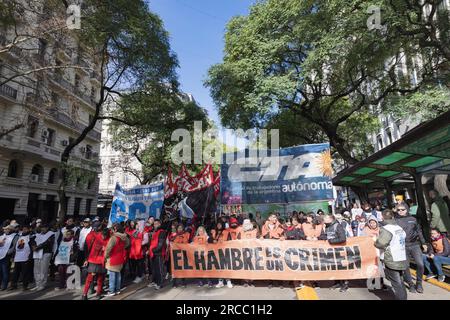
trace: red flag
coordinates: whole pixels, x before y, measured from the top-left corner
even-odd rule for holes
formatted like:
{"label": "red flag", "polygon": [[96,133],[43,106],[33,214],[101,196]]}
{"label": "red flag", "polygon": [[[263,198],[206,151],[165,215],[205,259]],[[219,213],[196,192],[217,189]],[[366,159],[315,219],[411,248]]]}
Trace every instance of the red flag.
{"label": "red flag", "polygon": [[213,181],[214,187],[214,195],[217,199],[218,198],[220,191],[220,169],[217,173],[216,177],[214,179],[214,183]]}
{"label": "red flag", "polygon": [[192,185],[187,187],[187,192],[191,192],[203,189],[212,185],[214,181],[214,176],[212,166],[211,164],[207,164],[198,175],[195,176],[196,180],[197,180],[195,184]]}
{"label": "red flag", "polygon": [[165,180],[164,190],[164,194],[165,198],[169,198],[175,194],[177,193],[178,189],[177,185],[174,181],[171,167],[169,167],[168,170],[167,176]]}

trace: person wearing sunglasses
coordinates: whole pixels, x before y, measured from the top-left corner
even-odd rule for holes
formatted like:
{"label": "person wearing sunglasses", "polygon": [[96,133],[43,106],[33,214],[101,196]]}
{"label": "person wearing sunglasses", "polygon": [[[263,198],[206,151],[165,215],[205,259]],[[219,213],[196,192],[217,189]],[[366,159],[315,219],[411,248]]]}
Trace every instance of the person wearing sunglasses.
{"label": "person wearing sunglasses", "polygon": [[403,201],[396,205],[396,212],[397,214],[395,219],[397,223],[406,233],[405,245],[406,249],[406,254],[408,259],[412,258],[415,262],[417,274],[417,280],[415,286],[408,267],[404,273],[404,279],[408,285],[410,293],[423,293],[422,278],[424,271],[424,265],[422,255],[422,248],[426,253],[427,249],[426,241],[423,235],[421,228],[418,223],[416,218],[410,215],[408,206]]}

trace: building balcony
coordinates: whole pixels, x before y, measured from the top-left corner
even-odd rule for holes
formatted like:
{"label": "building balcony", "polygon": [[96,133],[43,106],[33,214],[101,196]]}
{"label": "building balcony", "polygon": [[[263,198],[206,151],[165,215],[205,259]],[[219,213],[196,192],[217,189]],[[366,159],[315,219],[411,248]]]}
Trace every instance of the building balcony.
{"label": "building balcony", "polygon": [[90,96],[86,95],[81,89],[77,88],[74,91],[74,93],[77,97],[78,98],[84,103],[88,105],[89,107],[93,107],[93,102]]}
{"label": "building balcony", "polygon": [[50,80],[59,87],[65,90],[66,90],[71,94],[73,94],[74,88],[72,84],[67,80],[63,77],[63,75],[57,72],[53,72],[52,76],[51,74]]}
{"label": "building balcony", "polygon": [[[49,113],[54,120],[59,123],[73,130],[74,130],[79,133],[83,131],[87,126],[75,121],[70,117],[64,113],[54,109],[50,109]],[[92,130],[88,132],[87,137],[92,139],[98,142],[101,141],[101,133],[95,130]]]}
{"label": "building balcony", "polygon": [[93,71],[90,74],[90,81],[98,84],[102,84],[101,83],[100,75],[97,73]]}

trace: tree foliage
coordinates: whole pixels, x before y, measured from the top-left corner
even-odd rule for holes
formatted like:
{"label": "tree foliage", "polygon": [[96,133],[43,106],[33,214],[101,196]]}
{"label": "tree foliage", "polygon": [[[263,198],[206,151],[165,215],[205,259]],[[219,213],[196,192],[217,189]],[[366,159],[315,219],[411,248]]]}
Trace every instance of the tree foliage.
{"label": "tree foliage", "polygon": [[[392,8],[387,0],[368,2],[341,0],[324,1],[302,0],[269,0],[259,2],[252,7],[249,15],[234,18],[228,24],[225,39],[225,55],[222,62],[210,68],[206,85],[209,86],[223,124],[235,128],[263,127],[276,124],[285,135],[294,130],[297,122],[299,141],[326,137],[344,160],[352,164],[370,151],[367,145],[367,137],[363,134],[352,134],[356,129],[362,133],[374,131],[377,124],[370,116],[376,117],[385,98],[394,95],[404,95],[416,92],[423,83],[433,83],[437,71],[442,70],[443,60],[437,58],[437,52],[427,47],[417,47],[413,38],[399,35],[398,29],[393,26],[379,30],[369,30],[367,23],[369,16],[367,9],[370,4],[380,5],[392,17]],[[401,73],[405,66],[420,53],[421,65],[415,65],[419,81],[413,83],[408,74]],[[322,136],[313,132],[304,132],[309,130],[320,130]]]}

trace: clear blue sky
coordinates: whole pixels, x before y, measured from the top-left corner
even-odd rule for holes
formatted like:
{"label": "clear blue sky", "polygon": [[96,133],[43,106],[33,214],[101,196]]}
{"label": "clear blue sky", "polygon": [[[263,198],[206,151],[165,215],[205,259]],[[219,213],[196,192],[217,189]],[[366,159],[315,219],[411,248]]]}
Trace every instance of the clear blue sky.
{"label": "clear blue sky", "polygon": [[180,67],[178,71],[181,88],[184,92],[192,94],[199,104],[207,110],[211,119],[220,127],[220,122],[212,100],[209,94],[209,89],[204,87],[203,83],[206,78],[209,67],[214,64],[222,61],[226,23],[234,16],[248,14],[251,5],[256,0],[148,0],[150,10],[159,15],[164,23],[165,29],[169,32],[172,49],[178,56]]}

